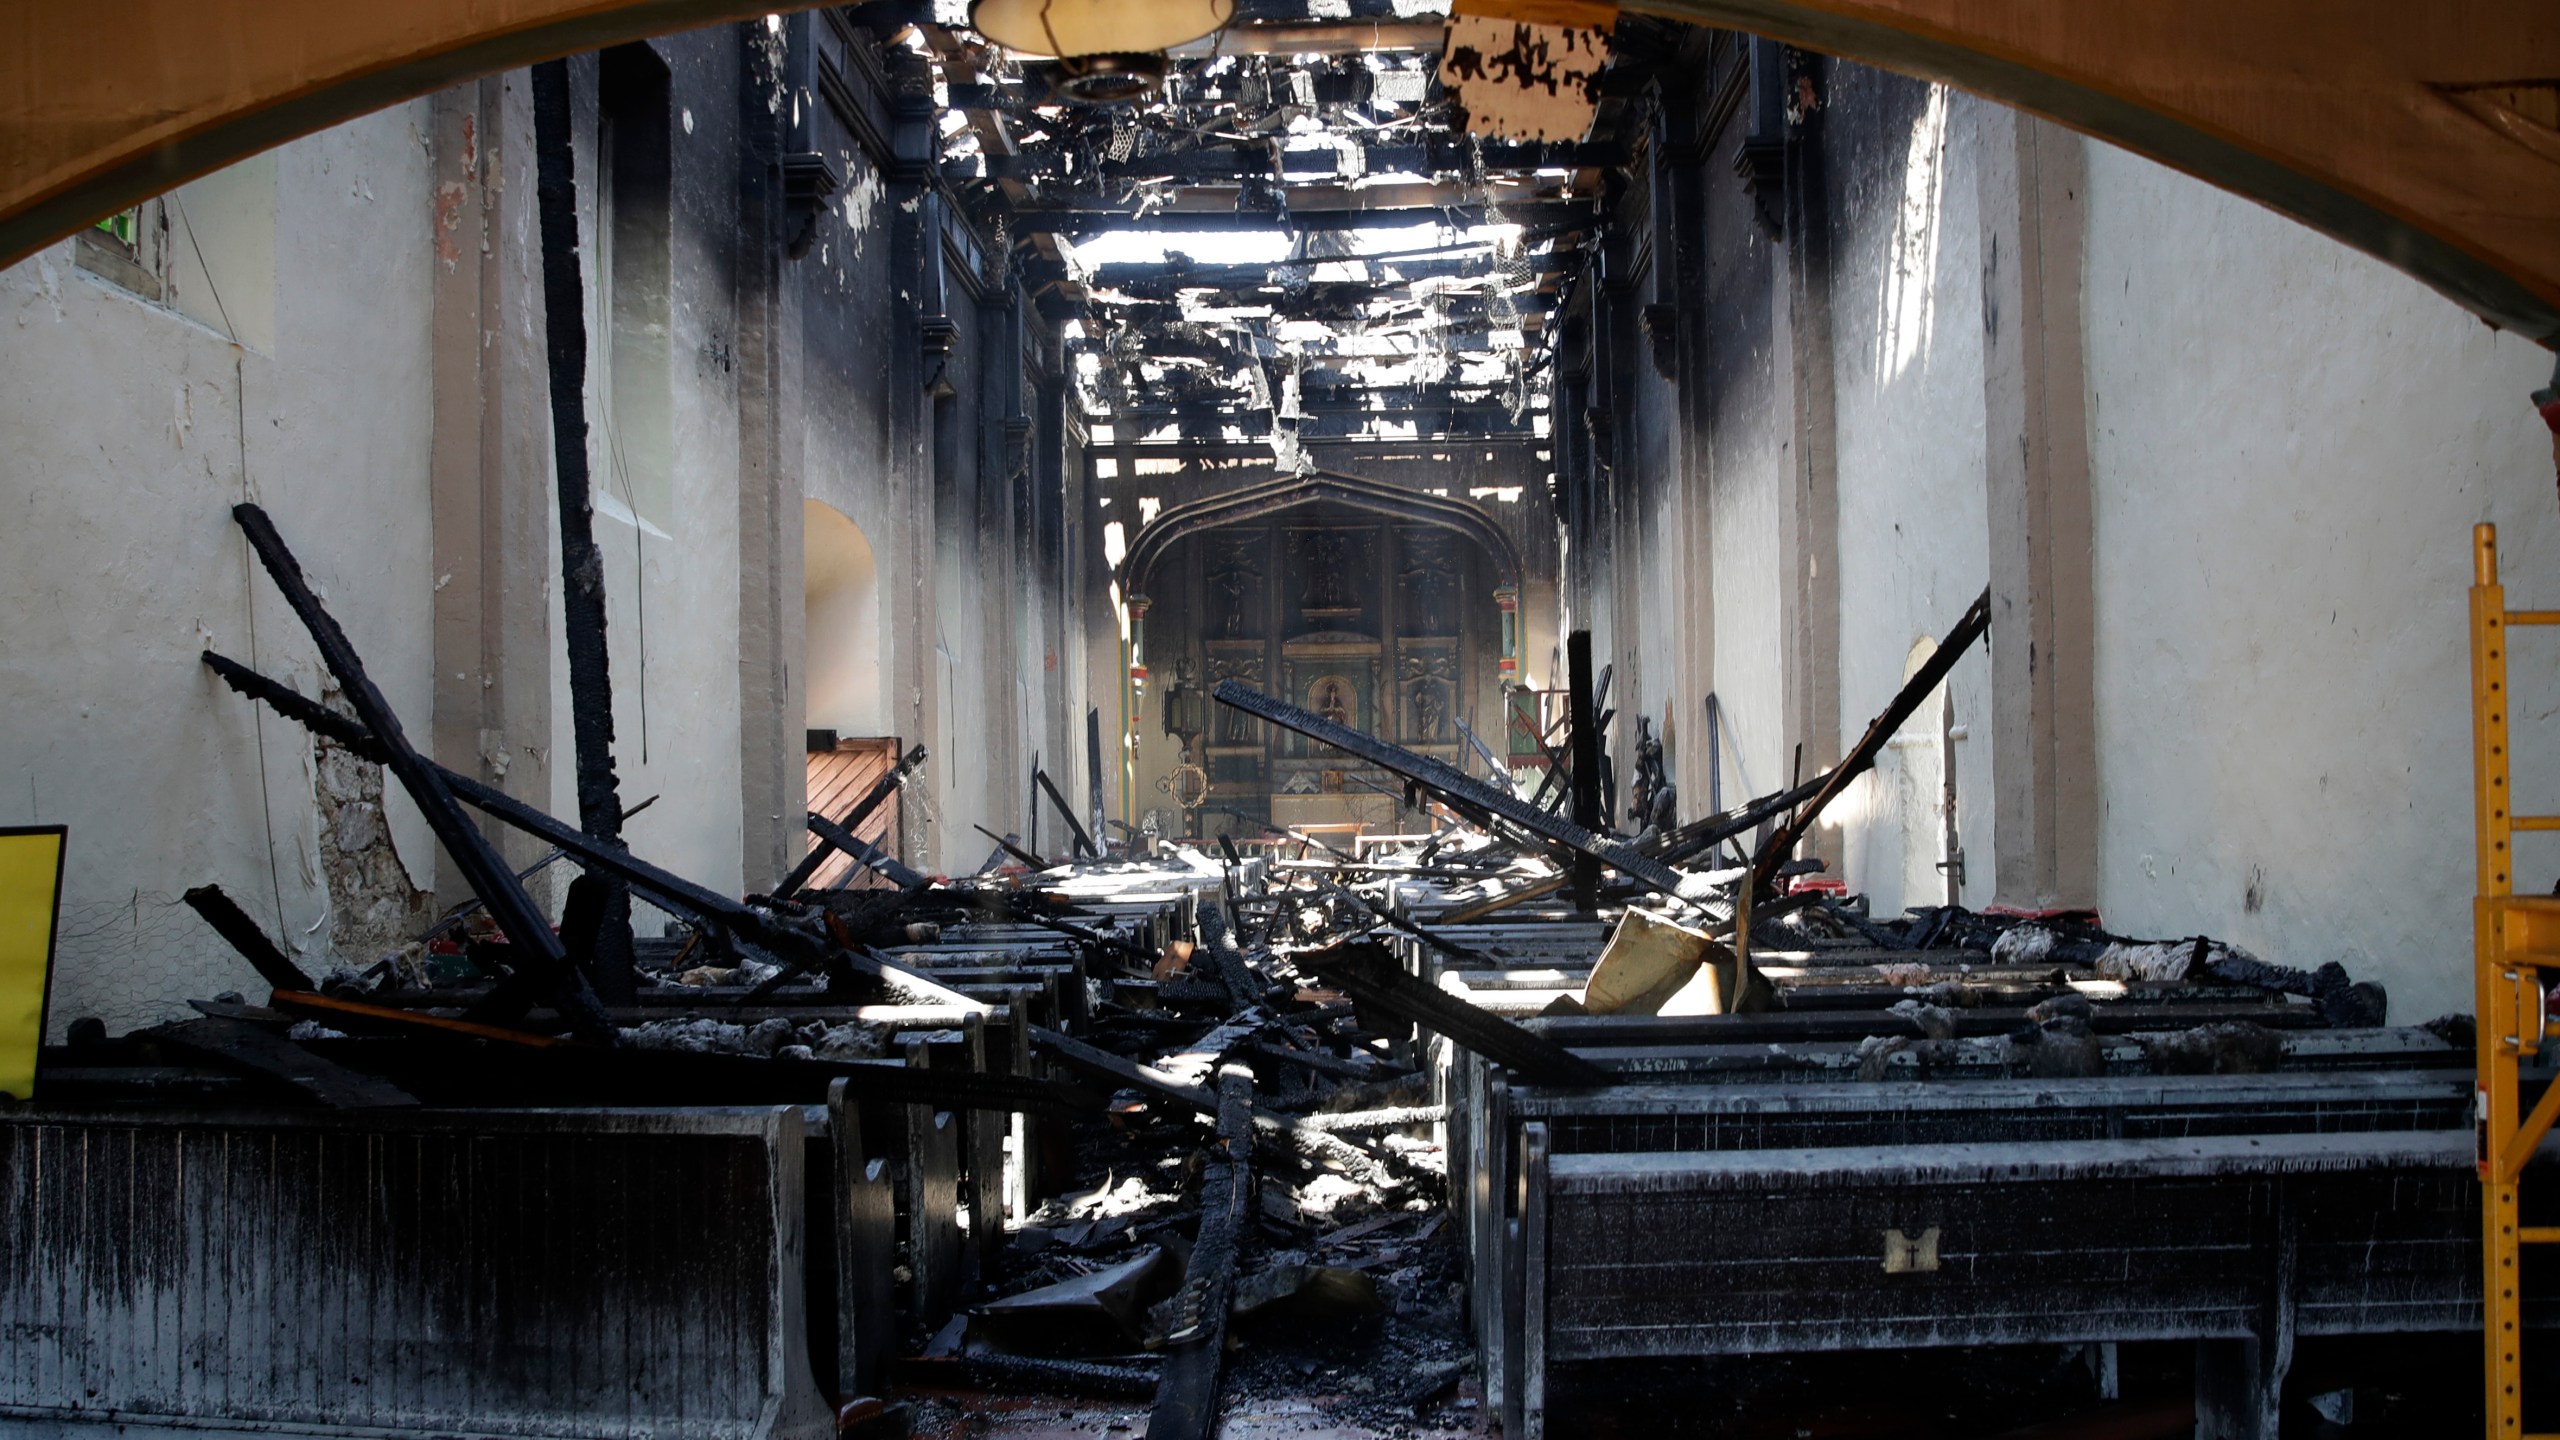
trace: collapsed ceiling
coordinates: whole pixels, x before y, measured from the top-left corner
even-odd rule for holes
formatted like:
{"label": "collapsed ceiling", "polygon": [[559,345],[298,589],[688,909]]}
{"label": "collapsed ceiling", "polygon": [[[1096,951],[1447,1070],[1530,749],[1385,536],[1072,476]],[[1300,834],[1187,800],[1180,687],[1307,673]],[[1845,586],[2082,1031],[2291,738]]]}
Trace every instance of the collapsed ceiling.
{"label": "collapsed ceiling", "polygon": [[1067,328],[1077,399],[1096,440],[1268,442],[1283,468],[1311,468],[1302,439],[1544,438],[1555,315],[1597,229],[1609,172],[1630,163],[1629,145],[1606,138],[1515,142],[1471,133],[1461,98],[1443,80],[1447,0],[1243,0],[1225,31],[1173,51],[1161,91],[1134,104],[1074,105],[1057,96],[1054,65],[992,46],[946,4],[937,23],[907,33],[932,62],[942,115],[941,165],[986,231],[1015,246],[1034,298]]}

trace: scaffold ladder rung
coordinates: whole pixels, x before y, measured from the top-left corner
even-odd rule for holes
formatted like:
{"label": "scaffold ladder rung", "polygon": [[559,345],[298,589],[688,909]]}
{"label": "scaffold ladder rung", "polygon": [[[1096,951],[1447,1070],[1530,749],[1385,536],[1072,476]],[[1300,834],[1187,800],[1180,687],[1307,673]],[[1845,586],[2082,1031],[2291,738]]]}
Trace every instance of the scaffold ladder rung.
{"label": "scaffold ladder rung", "polygon": [[2521,1252],[2524,1245],[2560,1243],[2560,1227],[2521,1225],[2517,1195],[2523,1170],[2560,1112],[2560,1084],[2527,1109],[2520,1087],[2520,1068],[2552,1032],[2550,1004],[2540,970],[2560,966],[2560,898],[2515,896],[2513,838],[2517,832],[2560,831],[2560,817],[2512,814],[2506,631],[2514,625],[2560,625],[2560,610],[2508,611],[2499,577],[2494,525],[2475,526],[2475,579],[2470,592],[2477,880],[2475,910],[2476,1078],[2483,1215],[2484,1329],[2487,1434],[2491,1440],[2560,1440],[2522,1431]]}

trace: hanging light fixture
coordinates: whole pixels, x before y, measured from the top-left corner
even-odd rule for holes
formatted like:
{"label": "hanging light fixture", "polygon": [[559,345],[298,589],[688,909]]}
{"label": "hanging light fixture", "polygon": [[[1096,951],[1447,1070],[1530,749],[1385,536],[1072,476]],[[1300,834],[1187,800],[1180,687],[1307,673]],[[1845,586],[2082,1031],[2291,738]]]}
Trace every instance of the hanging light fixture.
{"label": "hanging light fixture", "polygon": [[972,25],[1000,46],[1025,54],[1055,56],[1063,73],[1058,88],[1066,98],[1085,103],[1108,103],[1137,99],[1157,89],[1167,70],[1165,50],[1215,33],[1232,20],[1235,0],[977,0],[972,13]]}

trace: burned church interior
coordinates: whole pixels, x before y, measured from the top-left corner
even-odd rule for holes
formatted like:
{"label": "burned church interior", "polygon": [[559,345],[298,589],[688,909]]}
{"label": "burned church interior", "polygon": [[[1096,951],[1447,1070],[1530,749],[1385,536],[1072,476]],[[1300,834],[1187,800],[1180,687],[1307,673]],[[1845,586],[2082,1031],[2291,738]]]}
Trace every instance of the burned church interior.
{"label": "burned church interior", "polygon": [[509,1440],[1349,1440],[1654,1436],[1892,1440],[2550,1440],[2560,1423],[2560,642],[2560,328],[2560,11],[2532,0],[2428,6],[2180,0],[878,0],[771,12],[712,0],[132,7],[26,0],[0,17],[0,1437],[505,1437]]}

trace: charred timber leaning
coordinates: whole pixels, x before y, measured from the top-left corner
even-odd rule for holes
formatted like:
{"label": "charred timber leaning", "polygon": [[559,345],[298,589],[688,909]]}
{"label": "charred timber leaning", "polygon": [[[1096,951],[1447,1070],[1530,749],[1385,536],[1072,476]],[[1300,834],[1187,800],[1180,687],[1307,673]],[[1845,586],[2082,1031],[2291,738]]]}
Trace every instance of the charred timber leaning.
{"label": "charred timber leaning", "polygon": [[[1591,640],[1588,631],[1574,630],[1568,637],[1570,781],[1570,804],[1574,826],[1597,834],[1601,830],[1604,811],[1600,785],[1601,748],[1593,686]],[[1573,863],[1568,873],[1576,907],[1587,912],[1598,908],[1599,867],[1586,854]]]}
{"label": "charred timber leaning", "polygon": [[1068,827],[1074,841],[1077,855],[1091,857],[1100,855],[1093,839],[1056,786],[1045,771],[1035,766],[1032,776],[1038,787],[1044,792]]}
{"label": "charred timber leaning", "polygon": [[614,1032],[586,978],[575,971],[558,937],[483,834],[460,811],[450,779],[457,778],[411,748],[392,708],[370,679],[350,640],[310,589],[298,563],[262,507],[243,502],[232,513],[276,585],[305,626],[358,718],[351,728],[366,739],[365,753],[380,760],[415,801],[435,834],[518,954],[554,985],[558,1007],[582,1037],[604,1044],[614,1043]]}
{"label": "charred timber leaning", "polygon": [[[1735,811],[1707,816],[1638,844],[1638,851],[1672,864],[1700,855],[1819,794],[1830,778],[1826,775],[1785,791],[1753,801]],[[1440,925],[1467,924],[1519,904],[1556,894],[1567,885],[1567,877],[1560,876],[1513,889],[1448,911],[1437,918]],[[1763,905],[1759,913],[1765,918],[1775,913]]]}
{"label": "charred timber leaning", "polygon": [[1558,1043],[1472,1005],[1406,973],[1383,948],[1372,945],[1350,945],[1301,957],[1301,962],[1350,995],[1355,1002],[1418,1024],[1481,1056],[1538,1083],[1566,1087],[1595,1087],[1611,1083],[1607,1072]]}
{"label": "charred timber leaning", "polygon": [[[484,908],[483,903],[476,895],[452,907],[430,926],[412,937],[414,943],[425,945],[444,935],[449,934],[471,914]],[[570,852],[556,845],[531,864],[515,872],[518,883],[523,883],[567,857]],[[623,816],[627,820],[647,810],[660,796],[652,795],[626,808]]]}
{"label": "charred timber leaning", "polygon": [[1778,868],[1821,813],[1850,783],[1870,768],[1889,740],[1947,676],[1957,661],[1989,628],[1989,590],[1987,586],[1926,660],[1838,766],[1824,776],[1820,790],[1770,837],[1754,860],[1751,882],[1754,890],[1765,890],[1773,883]]}
{"label": "charred timber leaning", "polygon": [[[896,762],[842,818],[833,823],[846,832],[857,834],[861,826],[887,797],[901,786],[914,769],[922,764],[927,755],[927,748],[919,743]],[[793,898],[838,847],[820,834],[807,853],[775,887],[774,898],[787,900]]]}
{"label": "charred timber leaning", "polygon": [[899,1358],[894,1367],[897,1378],[905,1385],[941,1389],[1028,1393],[1038,1395],[1078,1395],[1104,1399],[1145,1400],[1157,1394],[1163,1367],[1122,1363],[1020,1356],[993,1353]]}
{"label": "charred timber leaning", "polygon": [[181,898],[250,964],[272,989],[309,991],[319,988],[218,885],[205,885],[188,890]]}
{"label": "charred timber leaning", "polygon": [[[840,982],[855,973],[874,976],[932,1003],[950,1004],[981,1012],[989,1008],[910,970],[785,922],[782,918],[672,874],[621,849],[601,847],[574,828],[509,795],[421,758],[420,762],[449,788],[447,793],[500,820],[567,850],[584,866],[611,871],[665,909],[763,946],[788,966],[796,964]],[[369,759],[387,763],[387,752],[366,726],[315,702],[216,652],[205,651],[201,659],[234,689]],[[556,947],[557,941],[546,924],[539,932]],[[461,826],[474,838],[480,833],[464,819]]]}
{"label": "charred timber leaning", "polygon": [[1211,693],[1221,703],[1315,739],[1416,782],[1463,807],[1489,813],[1534,834],[1611,865],[1648,888],[1681,899],[1682,874],[1626,844],[1541,811],[1434,758],[1399,747],[1257,691],[1234,680],[1226,680]]}
{"label": "charred timber leaning", "polygon": [[983,826],[973,824],[972,828],[993,841],[1001,852],[1034,872],[1048,869],[1050,864],[1046,858]]}
{"label": "charred timber leaning", "polygon": [[[585,395],[588,361],[584,287],[579,252],[569,73],[565,59],[535,64],[531,74],[548,377],[561,549],[563,621],[571,701],[579,827],[602,846],[623,846],[623,815],[613,755],[614,734],[603,560],[593,534]],[[636,996],[637,984],[628,887],[609,876],[590,875],[584,887],[580,961],[606,1001],[626,1005]]]}
{"label": "charred timber leaning", "polygon": [[860,865],[884,876],[903,889],[919,889],[930,883],[929,878],[907,866],[823,816],[812,812],[807,815],[807,827],[821,839],[854,858]]}

